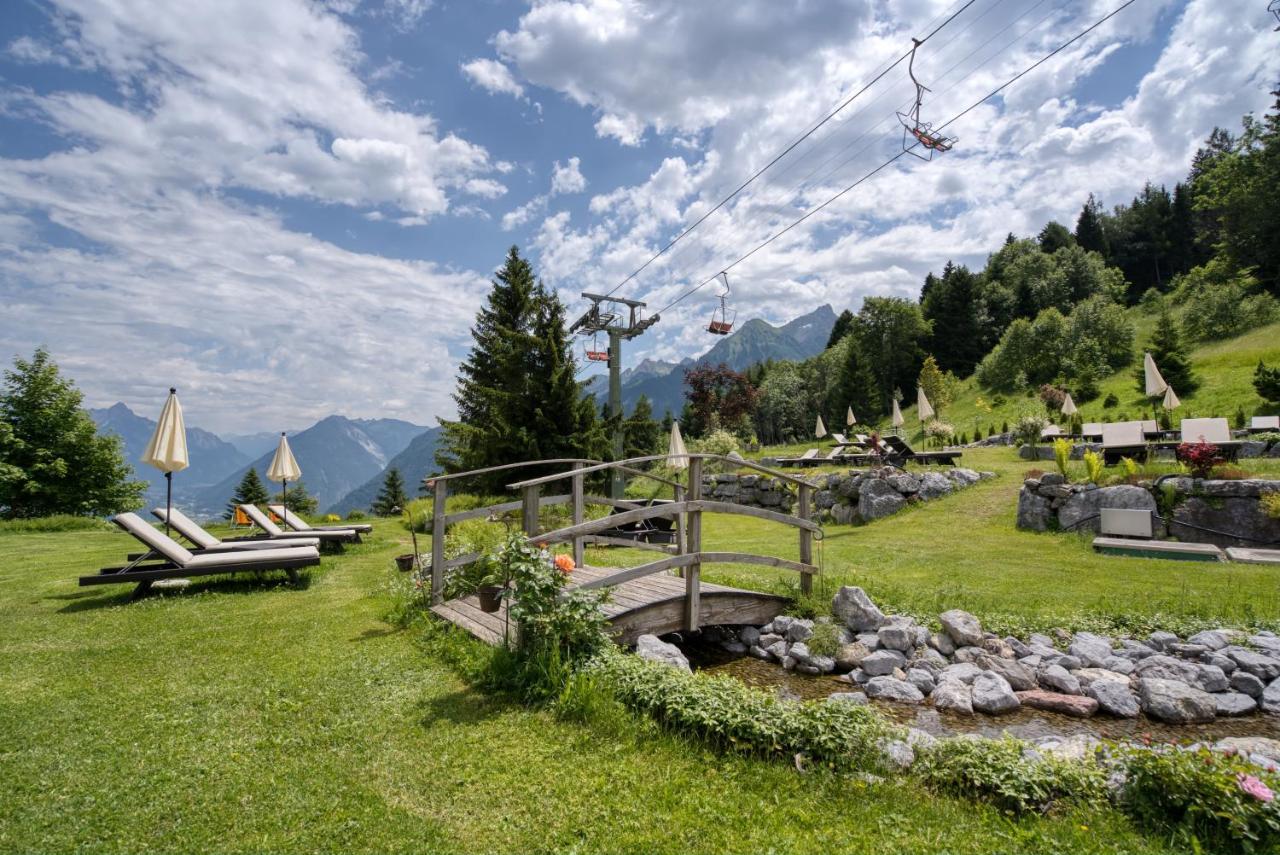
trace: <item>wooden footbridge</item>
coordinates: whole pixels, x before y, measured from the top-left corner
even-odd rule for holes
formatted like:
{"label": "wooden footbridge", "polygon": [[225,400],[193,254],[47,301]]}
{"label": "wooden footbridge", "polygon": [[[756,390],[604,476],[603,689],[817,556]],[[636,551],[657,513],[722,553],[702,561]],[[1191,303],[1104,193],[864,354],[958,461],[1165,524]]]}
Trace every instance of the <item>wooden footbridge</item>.
{"label": "wooden footbridge", "polygon": [[[433,613],[487,642],[500,645],[516,631],[508,625],[505,607],[497,613],[484,613],[474,595],[443,601],[445,574],[478,560],[479,553],[445,559],[445,538],[448,526],[466,520],[520,511],[523,531],[531,543],[570,544],[575,563],[574,588],[610,588],[611,600],[604,608],[618,643],[628,644],[644,633],[662,634],[678,630],[695,630],[704,625],[766,623],[782,611],[786,597],[701,582],[701,568],[709,564],[749,564],[789,569],[800,574],[800,589],[807,594],[819,569],[813,560],[813,545],[822,530],[812,516],[814,485],[803,479],[739,459],[707,454],[690,454],[685,485],[635,468],[667,459],[663,456],[642,457],[607,463],[575,459],[527,462],[434,478],[428,483],[433,492],[431,583]],[[795,528],[798,533],[798,559],[743,552],[707,551],[702,546],[703,516],[712,513],[755,517]],[[705,462],[718,462],[759,472],[796,486],[798,500],[794,514],[702,498],[702,473]],[[563,471],[510,484],[520,499],[449,514],[447,508],[450,484],[497,471],[567,465]],[[673,502],[651,505],[587,494],[587,477],[612,470],[670,485],[675,497]],[[586,566],[584,556],[587,544],[618,546],[661,552],[665,557],[630,568]],[[621,526],[655,520],[669,520],[673,526],[673,544],[636,542],[607,534]],[[540,531],[541,508],[569,503],[571,525],[551,531]],[[614,512],[598,519],[586,520],[586,505],[608,505]],[[569,481],[571,492],[561,495],[542,495],[546,486]]]}

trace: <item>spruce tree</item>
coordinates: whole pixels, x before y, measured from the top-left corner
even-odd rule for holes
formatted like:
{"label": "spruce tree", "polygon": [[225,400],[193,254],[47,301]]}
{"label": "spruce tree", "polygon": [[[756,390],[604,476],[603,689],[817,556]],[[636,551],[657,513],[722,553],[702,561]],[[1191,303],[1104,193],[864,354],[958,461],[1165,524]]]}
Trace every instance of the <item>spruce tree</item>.
{"label": "spruce tree", "polygon": [[[852,329],[854,314],[848,309],[844,309],[837,318],[834,324],[825,348],[829,349],[843,339]],[[762,378],[752,378],[757,385],[764,379]]]}
{"label": "spruce tree", "polygon": [[[1192,370],[1187,352],[1183,346],[1181,332],[1177,321],[1167,308],[1163,308],[1158,316],[1156,325],[1147,348],[1166,383],[1181,397],[1192,394],[1199,386],[1199,382]],[[1140,393],[1145,393],[1145,376],[1143,367],[1140,363],[1135,372],[1136,384]]]}
{"label": "spruce tree", "polygon": [[61,514],[96,516],[132,510],[140,506],[147,483],[132,479],[132,469],[123,456],[119,437],[98,434],[95,423],[81,406],[83,396],[71,380],[64,377],[46,349],[38,347],[31,360],[15,359],[13,369],[5,373],[0,399],[0,517],[27,518]]}
{"label": "spruce tree", "polygon": [[257,505],[263,505],[267,503],[269,496],[255,468],[250,467],[243,476],[227,506],[225,513],[226,519],[234,519],[237,506],[242,504]]}
{"label": "spruce tree", "polygon": [[624,456],[628,458],[645,456],[660,453],[660,424],[653,419],[652,407],[647,397],[642,394],[637,400],[632,412],[624,424]]}
{"label": "spruce tree", "polygon": [[287,509],[298,515],[304,516],[313,514],[317,511],[319,502],[317,498],[311,495],[302,481],[290,482],[287,486],[287,494],[283,490],[274,494],[271,499],[272,503],[278,504],[283,503]]}
{"label": "spruce tree", "polygon": [[390,516],[406,506],[408,499],[404,490],[404,482],[400,472],[396,467],[391,467],[386,471],[382,487],[370,510],[377,516]]}
{"label": "spruce tree", "polygon": [[990,342],[984,327],[985,312],[982,304],[978,278],[963,265],[957,266],[948,261],[941,278],[933,277],[927,289],[922,292],[921,312],[925,320],[931,323],[927,346],[942,369],[963,376],[969,375],[994,342]]}
{"label": "spruce tree", "polygon": [[1109,258],[1109,248],[1103,222],[1105,215],[1100,205],[1094,196],[1090,194],[1081,211],[1076,223],[1075,236],[1076,243],[1082,248],[1088,251],[1097,252],[1105,258]]}

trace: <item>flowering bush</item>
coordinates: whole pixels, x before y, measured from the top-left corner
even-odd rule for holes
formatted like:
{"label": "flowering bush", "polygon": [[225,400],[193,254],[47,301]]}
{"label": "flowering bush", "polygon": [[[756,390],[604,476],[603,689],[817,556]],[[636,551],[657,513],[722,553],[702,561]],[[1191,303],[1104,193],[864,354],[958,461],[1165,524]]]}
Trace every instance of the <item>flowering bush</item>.
{"label": "flowering bush", "polygon": [[1013,439],[1019,445],[1035,445],[1041,440],[1041,432],[1050,423],[1044,416],[1033,413],[1022,415],[1013,425]]}
{"label": "flowering bush", "polygon": [[1192,752],[1171,747],[1129,751],[1126,760],[1128,779],[1122,802],[1127,811],[1150,826],[1170,829],[1183,838],[1191,852],[1191,840],[1197,841],[1196,850],[1263,852],[1275,851],[1280,845],[1280,802],[1273,796],[1280,787],[1280,777],[1231,754],[1201,748]]}
{"label": "flowering bush", "polygon": [[1177,451],[1178,460],[1185,464],[1195,477],[1206,478],[1210,476],[1214,467],[1222,464],[1226,461],[1219,453],[1219,447],[1202,439],[1195,443],[1184,443],[1178,446]]}
{"label": "flowering bush", "polygon": [[601,608],[607,597],[607,592],[595,590],[565,590],[574,564],[570,556],[552,556],[545,548],[529,545],[522,534],[512,533],[494,559],[497,570],[511,583],[502,593],[508,602],[508,616],[518,628],[518,647],[521,653],[531,656],[553,656],[566,663],[596,651],[607,640],[604,632],[606,620]]}
{"label": "flowering bush", "polygon": [[924,435],[928,438],[940,441],[945,441],[950,439],[955,435],[954,427],[950,424],[937,419],[931,419],[924,425]]}
{"label": "flowering bush", "polygon": [[1050,384],[1044,384],[1039,387],[1038,394],[1047,411],[1052,414],[1056,414],[1060,412],[1066,397],[1066,392],[1063,390]]}

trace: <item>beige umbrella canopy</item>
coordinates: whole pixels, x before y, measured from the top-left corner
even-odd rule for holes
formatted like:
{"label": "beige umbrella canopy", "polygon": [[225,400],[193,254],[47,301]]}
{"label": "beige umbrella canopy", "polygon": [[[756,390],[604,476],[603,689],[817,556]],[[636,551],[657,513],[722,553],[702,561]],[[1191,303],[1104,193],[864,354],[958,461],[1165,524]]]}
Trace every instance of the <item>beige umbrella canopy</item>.
{"label": "beige umbrella canopy", "polygon": [[184,420],[181,405],[176,395],[176,389],[171,387],[154,432],[141,458],[142,462],[154,466],[166,475],[166,535],[169,530],[168,514],[172,506],[172,474],[188,467],[189,461]]}
{"label": "beige umbrella canopy", "polygon": [[827,435],[827,430],[820,414],[818,415],[815,427],[815,437],[821,439]]}
{"label": "beige umbrella canopy", "polygon": [[894,428],[899,428],[906,424],[901,412],[898,401],[895,399],[892,403],[892,410],[891,423]]}
{"label": "beige umbrella canopy", "polygon": [[847,426],[851,427],[856,424],[856,419],[851,407],[850,405],[847,410],[846,421]]}
{"label": "beige umbrella canopy", "polygon": [[281,432],[280,440],[275,454],[266,475],[270,480],[282,482],[282,503],[287,509],[287,483],[291,480],[297,482],[301,476],[300,468],[289,446],[285,432]]}
{"label": "beige umbrella canopy", "polygon": [[688,453],[679,428],[678,422],[673,421],[666,460],[667,465],[674,469],[683,469],[689,467]]}
{"label": "beige umbrella canopy", "polygon": [[1168,385],[1161,375],[1152,356],[1149,352],[1145,352],[1143,361],[1144,371],[1145,393],[1147,397],[1154,397],[1163,394]]}
{"label": "beige umbrella canopy", "polygon": [[1061,409],[1062,414],[1069,417],[1075,415],[1077,412],[1077,408],[1069,392],[1065,396]]}
{"label": "beige umbrella canopy", "polygon": [[1166,386],[1163,401],[1163,406],[1166,410],[1171,411],[1179,407],[1180,402],[1171,386]]}
{"label": "beige umbrella canopy", "polygon": [[935,416],[935,412],[929,401],[922,387],[918,387],[917,401],[918,415],[919,420],[922,422]]}

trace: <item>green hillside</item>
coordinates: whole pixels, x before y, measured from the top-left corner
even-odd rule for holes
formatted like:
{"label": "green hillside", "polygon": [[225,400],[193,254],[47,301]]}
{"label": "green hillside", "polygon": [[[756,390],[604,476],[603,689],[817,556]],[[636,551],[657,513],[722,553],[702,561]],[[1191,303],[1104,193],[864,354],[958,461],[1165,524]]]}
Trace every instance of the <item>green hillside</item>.
{"label": "green hillside", "polygon": [[[1239,407],[1248,415],[1275,413],[1257,394],[1252,385],[1253,370],[1260,359],[1273,363],[1280,362],[1280,326],[1280,322],[1257,328],[1241,336],[1189,349],[1195,371],[1200,375],[1201,386],[1194,394],[1180,395],[1182,406],[1175,415],[1183,417],[1233,416]],[[1004,421],[1012,422],[1029,407],[1044,412],[1038,398],[1019,395],[1006,396],[1003,405],[994,405],[997,395],[982,389],[971,376],[962,382],[956,401],[941,411],[940,418],[952,424],[958,432],[973,436],[975,425],[981,425],[984,436],[993,422],[998,430]],[[1134,418],[1150,405],[1136,390],[1132,366],[1110,376],[1101,384],[1099,397],[1079,406],[1084,421],[1115,421],[1124,413]],[[1136,307],[1128,311],[1137,331],[1135,340],[1140,350],[1149,337],[1155,318]],[[918,425],[914,403],[902,411],[908,425]],[[1119,399],[1118,406],[1106,410],[1102,403],[1110,393]],[[980,398],[990,408],[990,412],[977,406]],[[903,390],[910,400],[914,401],[914,391]],[[889,421],[885,418],[880,426],[887,427]]]}

